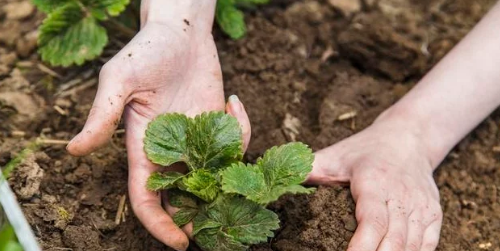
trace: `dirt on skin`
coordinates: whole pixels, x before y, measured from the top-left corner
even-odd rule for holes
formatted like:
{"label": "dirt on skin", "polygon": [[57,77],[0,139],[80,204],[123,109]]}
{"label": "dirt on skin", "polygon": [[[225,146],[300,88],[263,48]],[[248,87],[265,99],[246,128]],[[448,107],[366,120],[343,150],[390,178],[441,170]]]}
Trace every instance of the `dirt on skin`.
{"label": "dirt on skin", "polygon": [[[216,37],[225,80],[226,95],[237,94],[246,106],[252,123],[253,137],[247,155],[248,161],[253,161],[267,149],[293,140],[302,141],[317,150],[344,139],[368,126],[381,112],[399,99],[468,32],[495,1],[489,0],[367,0],[360,2],[353,0],[304,1],[274,0],[271,5],[247,11],[248,36],[240,41],[231,41],[216,30]],[[120,200],[127,195],[127,167],[122,130],[118,130],[108,146],[87,157],[73,158],[66,153],[63,142],[44,144],[28,158],[10,179],[26,215],[44,250],[163,250],[167,249],[147,233],[135,217],[127,200],[121,214],[117,216]],[[41,136],[47,139],[68,140],[82,128],[96,91],[97,73],[104,59],[89,63],[83,67],[66,69],[46,69],[34,52],[38,25],[43,15],[31,8],[28,1],[0,0],[0,167],[6,164],[37,137]],[[500,111],[487,119],[452,151],[434,175],[440,190],[444,215],[440,251],[485,250],[500,251]],[[354,205],[347,187],[320,187],[315,194],[307,196],[285,196],[269,207],[280,215],[281,227],[269,243],[253,246],[253,250],[263,251],[278,250],[282,251],[345,250],[356,228]],[[114,41],[103,54],[107,58],[116,52],[125,41]]]}

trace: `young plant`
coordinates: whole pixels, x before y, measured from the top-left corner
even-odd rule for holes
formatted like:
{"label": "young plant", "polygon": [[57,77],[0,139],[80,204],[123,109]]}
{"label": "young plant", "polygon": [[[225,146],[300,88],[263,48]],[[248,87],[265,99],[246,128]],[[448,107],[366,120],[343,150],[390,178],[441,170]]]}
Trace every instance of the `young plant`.
{"label": "young plant", "polygon": [[32,0],[39,10],[47,13],[47,17],[43,22],[40,28],[40,34],[38,39],[39,53],[43,60],[55,66],[69,66],[74,64],[81,65],[87,60],[93,59],[100,55],[108,41],[107,33],[105,28],[99,24],[110,17],[118,16],[126,7],[129,3],[129,0]]}
{"label": "young plant", "polygon": [[274,235],[273,231],[279,228],[279,219],[275,213],[265,208],[270,203],[277,200],[281,195],[289,193],[297,194],[301,193],[306,194],[314,192],[314,188],[306,188],[300,185],[312,169],[313,155],[311,149],[301,143],[291,143],[269,149],[263,157],[258,159],[256,164],[245,164],[241,162],[243,154],[241,129],[236,119],[222,112],[209,112],[190,118],[180,114],[162,114],[150,123],[146,132],[145,143],[145,151],[149,159],[154,163],[165,166],[180,162],[185,163],[188,169],[187,174],[176,172],[155,173],[150,176],[146,187],[153,191],[168,189],[169,203],[180,209],[173,217],[175,224],[182,226],[193,220],[193,235],[196,243],[203,249],[209,251],[228,251],[247,250],[247,245],[265,242]]}
{"label": "young plant", "polygon": [[243,12],[238,9],[244,7],[253,7],[257,5],[261,5],[269,3],[270,0],[218,0],[216,10],[216,20],[219,25],[224,32],[233,39],[239,39],[243,37],[246,33],[246,27]]}
{"label": "young plant", "polygon": [[[100,55],[108,42],[108,37],[106,29],[100,23],[117,16],[126,9],[131,0],[32,0],[39,10],[46,13],[47,17],[43,22],[40,28],[40,35],[38,39],[38,51],[43,61],[49,62],[52,66],[62,66],[66,67],[74,64],[78,65],[82,65],[85,61],[94,59]],[[216,11],[216,20],[224,32],[234,39],[238,39],[242,37],[246,34],[246,28],[243,13],[236,7],[252,7],[259,4],[265,4],[270,0],[218,0]]]}

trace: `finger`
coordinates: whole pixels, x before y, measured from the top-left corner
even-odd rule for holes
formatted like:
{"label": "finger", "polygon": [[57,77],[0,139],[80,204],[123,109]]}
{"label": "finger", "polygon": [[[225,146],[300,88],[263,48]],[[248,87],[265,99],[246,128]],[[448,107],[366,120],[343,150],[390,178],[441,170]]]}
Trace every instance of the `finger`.
{"label": "finger", "polygon": [[186,235],[180,228],[176,226],[171,217],[163,210],[160,197],[157,193],[151,192],[146,189],[147,180],[153,171],[158,170],[158,166],[151,163],[147,158],[143,148],[143,140],[148,120],[127,108],[125,116],[127,126],[126,130],[126,142],[128,155],[129,169],[129,193],[131,204],[136,215],[148,231],[157,239],[167,245],[177,250],[186,250],[189,244],[189,241]]}
{"label": "finger", "polygon": [[411,251],[418,251],[421,249],[422,241],[424,233],[426,226],[423,222],[423,215],[421,210],[416,210],[411,213],[411,214],[408,220],[408,238],[406,248],[406,250]]}
{"label": "finger", "polygon": [[243,141],[243,147],[244,153],[247,149],[250,141],[251,135],[251,127],[249,119],[243,104],[242,103],[236,95],[231,95],[228,100],[228,102],[226,106],[226,112],[236,118],[240,124],[241,125]]}
{"label": "finger", "polygon": [[435,221],[425,230],[423,238],[422,245],[420,250],[423,251],[434,251],[438,245],[439,241],[441,228],[442,224],[442,217],[439,216],[437,220]]}
{"label": "finger", "polygon": [[[171,206],[168,199],[168,192],[162,192],[162,196],[163,204],[165,208],[169,215],[173,217],[180,209],[176,207]],[[194,223],[190,222],[189,223],[183,226],[182,229],[187,236],[189,236],[189,238],[193,238],[192,234],[193,230],[193,224]]]}
{"label": "finger", "polygon": [[336,148],[340,145],[336,144],[328,148],[315,152],[315,156],[311,173],[308,174],[306,181],[307,184],[316,185],[325,185],[329,186],[336,185],[347,185],[349,181],[350,177],[350,173],[348,171],[347,165],[342,164],[338,154],[331,154],[332,152],[337,153]]}
{"label": "finger", "polygon": [[408,222],[408,216],[404,207],[404,206],[400,200],[388,200],[387,204],[389,215],[389,225],[387,233],[380,244],[377,251],[401,251],[405,250],[407,240]]}
{"label": "finger", "polygon": [[359,197],[356,204],[356,216],[358,223],[358,227],[348,247],[348,251],[375,251],[386,234],[388,229],[388,215],[387,206],[384,201],[376,197],[363,195],[365,196]]}
{"label": "finger", "polygon": [[81,132],[71,140],[67,147],[68,152],[73,155],[78,156],[87,155],[108,142],[120,121],[124,106],[129,94],[125,89],[120,81],[115,77],[118,73],[114,72],[110,72],[110,68],[103,67],[103,68],[100,74],[98,90],[92,107],[89,114],[85,125]]}

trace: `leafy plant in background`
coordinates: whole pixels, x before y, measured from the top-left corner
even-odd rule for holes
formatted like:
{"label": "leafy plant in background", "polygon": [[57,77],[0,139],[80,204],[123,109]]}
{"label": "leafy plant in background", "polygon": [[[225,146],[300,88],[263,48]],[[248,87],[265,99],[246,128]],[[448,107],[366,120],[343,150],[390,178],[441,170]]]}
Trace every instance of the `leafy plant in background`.
{"label": "leafy plant in background", "polygon": [[267,241],[268,237],[273,237],[273,230],[279,229],[279,219],[275,213],[264,207],[270,203],[277,200],[281,195],[289,193],[301,193],[305,194],[313,192],[315,188],[306,188],[300,185],[312,169],[313,155],[311,149],[301,143],[291,143],[270,149],[254,164],[245,164],[241,162],[243,154],[241,129],[236,119],[221,112],[209,112],[190,118],[180,114],[162,114],[149,124],[144,141],[146,154],[152,162],[166,167],[179,162],[185,163],[189,171],[185,174],[177,172],[153,173],[146,184],[149,190],[156,191],[169,189],[169,204],[181,209],[173,217],[175,224],[182,226],[193,220],[193,235],[196,242],[203,250],[216,251],[229,251],[246,250],[248,245]]}
{"label": "leafy plant in background", "polygon": [[129,0],[32,0],[39,10],[47,13],[47,17],[43,22],[40,28],[40,33],[38,41],[38,51],[44,61],[46,61],[55,66],[69,66],[73,64],[81,65],[87,60],[93,59],[100,55],[108,41],[107,33],[105,29],[99,22],[106,20],[111,16],[117,16],[124,10],[129,3]]}
{"label": "leafy plant in background", "polygon": [[219,25],[224,32],[233,39],[239,39],[243,37],[246,33],[246,27],[243,12],[239,10],[239,8],[246,7],[253,7],[256,5],[268,4],[270,0],[217,0],[216,16],[216,20]]}
{"label": "leafy plant in background", "polygon": [[[78,65],[82,65],[85,61],[94,59],[100,55],[108,42],[108,37],[107,32],[101,23],[113,17],[116,17],[125,10],[131,0],[32,0],[38,9],[46,13],[47,17],[43,22],[40,28],[40,34],[38,39],[39,53],[43,61],[49,62],[52,66],[62,66],[66,67],[74,64]],[[217,0],[216,19],[222,30],[234,39],[238,39],[242,37],[246,34],[246,28],[243,13],[237,8],[242,7],[251,7],[260,4],[265,4],[270,0]]]}
{"label": "leafy plant in background", "polygon": [[0,205],[0,251],[22,251],[23,249],[22,247],[17,240],[14,230],[10,224],[6,221],[6,220]]}

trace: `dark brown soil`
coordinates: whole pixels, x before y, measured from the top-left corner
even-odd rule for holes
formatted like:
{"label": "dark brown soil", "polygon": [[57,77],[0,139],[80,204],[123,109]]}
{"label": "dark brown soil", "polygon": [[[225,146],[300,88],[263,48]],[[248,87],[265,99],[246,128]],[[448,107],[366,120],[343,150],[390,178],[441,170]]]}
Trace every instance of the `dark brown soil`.
{"label": "dark brown soil", "polygon": [[[491,0],[366,0],[359,10],[334,7],[331,3],[351,2],[355,0],[321,1],[274,0],[270,5],[247,12],[248,36],[240,41],[232,41],[215,31],[225,80],[226,95],[237,94],[245,104],[253,126],[253,138],[246,158],[252,162],[269,147],[294,140],[303,141],[318,150],[364,129],[384,110],[406,93],[418,80],[466,34],[495,1]],[[63,145],[44,145],[25,161],[10,180],[26,214],[44,250],[166,250],[144,230],[127,205],[120,224],[114,224],[120,199],[127,194],[127,166],[122,131],[118,131],[109,146],[87,157],[73,158],[66,153]],[[103,59],[78,68],[54,69],[56,74],[46,71],[33,51],[32,36],[43,15],[34,11],[19,19],[10,18],[1,7],[7,3],[19,3],[19,0],[0,0],[0,166],[4,165],[35,138],[41,136],[51,139],[68,140],[82,128],[96,90],[95,80]],[[500,251],[500,152],[500,112],[497,111],[457,146],[437,171],[435,177],[441,192],[444,217],[441,242],[438,251],[487,250]],[[270,207],[281,215],[282,226],[270,243],[254,246],[253,250],[309,251],[318,250],[345,250],[356,227],[353,202],[348,189],[320,187],[315,194],[308,196],[286,196]],[[113,55],[123,42],[113,41],[104,56]],[[339,122],[338,116],[356,111],[357,117]]]}

